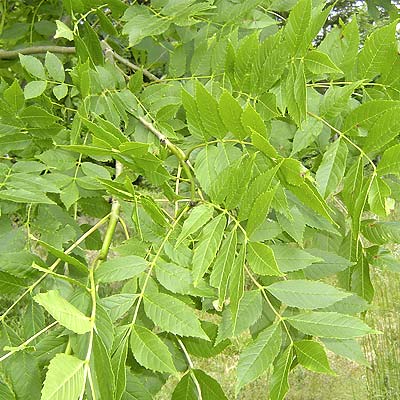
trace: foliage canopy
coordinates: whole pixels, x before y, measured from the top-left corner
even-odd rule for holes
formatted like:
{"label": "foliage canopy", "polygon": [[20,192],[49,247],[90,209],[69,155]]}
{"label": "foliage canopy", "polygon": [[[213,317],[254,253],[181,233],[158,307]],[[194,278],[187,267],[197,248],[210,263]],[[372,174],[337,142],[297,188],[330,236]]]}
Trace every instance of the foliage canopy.
{"label": "foliage canopy", "polygon": [[[288,374],[298,365],[320,373],[332,374],[325,348],[364,364],[356,338],[376,332],[360,319],[374,297],[370,271],[375,268],[397,268],[396,260],[381,246],[400,241],[400,223],[384,221],[400,197],[400,118],[400,69],[395,18],[376,28],[362,46],[356,17],[332,27],[322,40],[315,41],[333,8],[319,0],[280,1],[256,0],[158,0],[130,5],[123,1],[65,0],[42,2],[3,2],[0,42],[7,50],[0,50],[0,212],[0,290],[5,307],[0,319],[0,395],[1,399],[62,400],[87,399],[153,399],[171,374],[178,380],[172,399],[227,399],[218,381],[197,367],[193,357],[214,357],[230,345],[232,339],[248,331],[252,335],[238,360],[236,393],[263,374],[270,374],[270,400],[283,399],[289,389]],[[383,2],[393,18],[390,2]]]}

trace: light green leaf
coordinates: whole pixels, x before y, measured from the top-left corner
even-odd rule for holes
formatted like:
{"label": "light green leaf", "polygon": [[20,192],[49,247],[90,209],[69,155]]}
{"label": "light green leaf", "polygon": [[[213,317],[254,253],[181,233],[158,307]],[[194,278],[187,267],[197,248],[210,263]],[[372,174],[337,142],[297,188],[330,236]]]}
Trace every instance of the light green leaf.
{"label": "light green leaf", "polygon": [[196,101],[186,90],[182,90],[181,94],[182,98],[182,103],[184,108],[186,112],[186,117],[188,128],[191,134],[196,137],[207,140],[210,136],[203,126],[202,121],[201,123],[200,113],[197,107]]}
{"label": "light green leaf", "polygon": [[9,189],[0,191],[0,199],[6,200],[19,203],[27,203],[56,204],[43,193],[35,192],[31,192],[23,188],[17,189]]}
{"label": "light green leaf", "polygon": [[368,129],[368,135],[364,143],[363,147],[366,152],[375,151],[380,149],[399,135],[400,131],[400,122],[398,116],[398,109],[391,109],[379,116],[375,121]]}
{"label": "light green leaf", "polygon": [[332,286],[322,282],[303,280],[286,280],[284,281],[276,282],[266,287],[266,289],[283,303],[289,306],[306,309],[312,309],[323,308],[333,304],[334,303],[351,295],[351,294],[339,290]]}
{"label": "light green leaf", "polygon": [[199,400],[198,390],[196,385],[190,373],[186,373],[181,379],[176,386],[172,395],[171,400]]}
{"label": "light green leaf", "polygon": [[308,247],[307,252],[314,256],[322,259],[322,262],[315,262],[311,265],[305,268],[304,272],[307,278],[316,280],[324,277],[332,275],[344,270],[353,264],[352,262],[345,258],[335,253],[322,250],[318,249],[309,249]]}
{"label": "light green leaf", "polygon": [[4,295],[17,294],[23,288],[27,286],[27,282],[23,279],[2,271],[0,271],[0,293],[3,293]]}
{"label": "light green leaf", "polygon": [[242,113],[241,118],[241,123],[245,129],[247,136],[251,135],[252,131],[259,133],[263,137],[267,137],[267,131],[264,122],[261,117],[255,109],[249,104],[248,104]]}
{"label": "light green leaf", "polygon": [[228,400],[219,383],[213,378],[207,374],[203,371],[198,369],[193,369],[192,371],[196,378],[200,386],[201,391],[202,399],[224,400]]}
{"label": "light green leaf", "polygon": [[51,77],[56,81],[60,82],[64,82],[65,78],[65,74],[63,65],[59,58],[55,55],[49,52],[46,53],[45,61],[45,65],[48,72],[50,76]]}
{"label": "light green leaf", "polygon": [[55,39],[60,38],[64,38],[70,41],[73,41],[74,37],[73,36],[73,32],[66,24],[59,20],[57,20],[55,21],[57,26],[56,33],[54,36]]}
{"label": "light green leaf", "polygon": [[219,100],[219,112],[222,120],[228,131],[232,133],[237,139],[242,140],[247,136],[248,136],[243,126],[241,121],[242,115],[243,110],[238,101],[228,92],[224,91]]}
{"label": "light green leaf", "polygon": [[343,73],[333,62],[328,55],[324,53],[317,50],[313,50],[307,53],[304,60],[306,68],[311,72],[318,75],[322,74],[339,73]]}
{"label": "light green leaf", "polygon": [[38,244],[42,246],[52,254],[61,260],[75,267],[78,271],[84,275],[88,275],[88,268],[84,263],[80,261],[76,258],[70,255],[59,249],[58,249],[51,245],[47,243],[40,240],[38,240]]}
{"label": "light green leaf", "polygon": [[84,381],[84,372],[85,362],[73,356],[61,353],[55,356],[50,362],[44,383],[41,400],[67,400],[77,399],[83,389]]}
{"label": "light green leaf", "polygon": [[202,329],[199,321],[195,313],[190,307],[180,300],[164,293],[148,292],[144,297],[144,307],[146,315],[157,325],[162,329],[168,332],[183,336],[188,336],[197,337],[209,340],[208,337]]}
{"label": "light green leaf", "polygon": [[246,245],[244,244],[241,248],[239,253],[235,259],[232,266],[232,270],[229,283],[229,294],[230,306],[232,322],[234,328],[233,330],[234,332],[238,319],[238,315],[239,305],[244,295],[244,269],[246,253]]}
{"label": "light green leaf", "polygon": [[272,325],[260,333],[255,340],[248,345],[246,347],[240,355],[237,371],[238,380],[236,388],[236,392],[239,392],[243,386],[253,381],[270,368],[280,349],[281,343],[281,331],[279,325]]}
{"label": "light green leaf", "polygon": [[326,198],[333,192],[336,190],[342,179],[345,171],[348,151],[347,145],[340,139],[330,144],[326,152],[324,153],[322,161],[317,171],[316,176],[317,187],[321,195]]}
{"label": "light green leaf", "polygon": [[96,282],[112,282],[119,281],[131,278],[139,274],[145,270],[147,266],[147,262],[143,258],[138,256],[131,255],[129,256],[120,257],[107,261],[103,262],[95,271]]}
{"label": "light green leaf", "polygon": [[307,36],[304,34],[307,30],[310,23],[311,17],[311,0],[300,0],[291,11],[285,27],[285,37],[287,41],[287,46],[290,54],[295,55],[303,55],[309,45]]}
{"label": "light green leaf", "polygon": [[192,286],[192,274],[190,270],[179,265],[175,264],[171,262],[166,262],[160,259],[157,263],[155,270],[157,279],[160,283],[162,285],[169,290],[174,293],[187,294],[190,290]]}
{"label": "light green leaf", "polygon": [[250,211],[246,227],[246,231],[249,236],[261,225],[267,216],[273,199],[279,184],[278,182],[271,190],[266,191],[258,196],[253,205]]}
{"label": "light green leaf", "polygon": [[47,82],[45,81],[30,81],[24,88],[24,95],[25,99],[30,99],[35,98],[41,95],[45,90],[47,86]]}
{"label": "light green leaf", "polygon": [[229,279],[231,272],[236,252],[237,240],[237,229],[233,229],[227,236],[223,242],[219,251],[216,257],[213,269],[210,276],[210,285],[217,288],[218,290],[219,307],[222,308],[226,295],[228,289]]}
{"label": "light green leaf", "polygon": [[207,205],[202,204],[192,209],[188,217],[185,221],[183,225],[182,230],[178,237],[176,241],[175,247],[178,247],[186,238],[195,233],[211,219],[213,214],[213,208]]}
{"label": "light green leaf", "polygon": [[53,318],[68,329],[76,333],[81,334],[88,332],[91,328],[91,323],[90,318],[86,316],[79,310],[60,295],[57,290],[52,290],[45,293],[40,293],[34,296],[34,300],[46,309]]}
{"label": "light green leaf", "polygon": [[59,100],[63,99],[68,93],[68,87],[66,84],[62,84],[53,87],[53,93],[55,97]]}
{"label": "light green leaf", "polygon": [[327,349],[341,356],[356,362],[361,365],[370,366],[370,365],[365,356],[362,349],[360,344],[354,339],[333,339],[323,338],[322,341]]}
{"label": "light green leaf", "polygon": [[127,377],[126,371],[127,371],[126,367],[126,363],[128,348],[128,335],[120,343],[111,360],[112,367],[115,379],[115,400],[120,400],[125,390]]}
{"label": "light green leaf", "polygon": [[199,281],[204,275],[213,261],[220,246],[222,239],[226,223],[226,217],[222,214],[221,214],[210,221],[203,229],[198,242],[194,249],[192,262],[193,268],[192,272],[194,280],[195,287]]}
{"label": "light green leaf", "polygon": [[278,266],[273,250],[265,244],[257,242],[250,242],[248,246],[247,260],[252,270],[259,275],[263,275],[282,276],[283,274]]}
{"label": "light green leaf", "polygon": [[310,313],[299,314],[285,318],[292,326],[302,332],[310,335],[323,337],[345,339],[363,336],[372,333],[377,333],[358,318],[333,312],[308,312]]}
{"label": "light green leaf", "polygon": [[237,337],[258,321],[262,313],[262,298],[260,290],[251,290],[249,291],[245,291],[239,303],[236,315],[232,314],[232,306],[230,305],[224,309],[222,320],[218,328],[218,335],[215,343],[219,343],[226,339],[232,337]]}
{"label": "light green leaf", "polygon": [[225,126],[222,121],[218,111],[218,103],[216,99],[199,83],[197,83],[196,88],[196,97],[195,97],[202,124],[207,133],[211,136],[219,138],[223,138],[225,136],[226,130]]}
{"label": "light green leaf", "polygon": [[291,345],[286,348],[286,350],[276,359],[273,373],[271,376],[270,392],[269,395],[271,400],[284,400],[285,396],[289,389],[289,384],[288,377],[293,360],[293,346]]}
{"label": "light green leaf", "polygon": [[303,269],[312,264],[323,261],[323,259],[319,257],[316,257],[305,251],[297,248],[286,245],[271,245],[270,247],[272,250],[276,261],[280,271],[284,272],[288,272]]}
{"label": "light green leaf", "polygon": [[396,144],[385,151],[378,165],[377,172],[379,176],[390,174],[400,176],[400,156],[399,158],[400,150],[400,144]]}
{"label": "light green leaf", "polygon": [[171,373],[175,373],[176,371],[171,354],[168,349],[168,348],[156,334],[144,327],[137,325],[132,327],[130,339],[130,344],[132,352],[137,361],[144,367],[153,371]]}
{"label": "light green leaf", "polygon": [[132,306],[134,302],[138,295],[137,294],[123,293],[112,295],[108,297],[102,298],[99,303],[106,309],[112,321],[115,321],[125,314]]}
{"label": "light green leaf", "polygon": [[298,362],[303,366],[308,369],[314,372],[336,375],[330,368],[328,359],[325,350],[323,346],[317,342],[310,340],[302,340],[294,343],[295,350],[297,357]]}
{"label": "light green leaf", "polygon": [[22,65],[27,72],[31,75],[37,78],[41,79],[46,80],[46,76],[44,68],[42,64],[37,58],[30,55],[27,55],[19,54],[19,58]]}
{"label": "light green leaf", "polygon": [[18,81],[19,80],[14,80],[14,81],[3,93],[4,98],[6,101],[12,108],[15,112],[19,111],[24,105],[24,97],[23,92]]}
{"label": "light green leaf", "polygon": [[396,39],[396,27],[399,21],[395,21],[390,24],[382,27],[374,31],[367,39],[357,58],[357,74],[360,79],[368,79],[370,80],[381,74],[385,69],[386,65],[398,56]]}

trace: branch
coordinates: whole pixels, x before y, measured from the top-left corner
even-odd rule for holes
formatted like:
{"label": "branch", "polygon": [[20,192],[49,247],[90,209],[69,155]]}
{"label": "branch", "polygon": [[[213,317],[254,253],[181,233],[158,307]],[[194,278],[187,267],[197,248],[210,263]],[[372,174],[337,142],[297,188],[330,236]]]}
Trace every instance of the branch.
{"label": "branch", "polygon": [[138,119],[142,124],[145,127],[157,137],[161,144],[163,144],[176,156],[187,176],[190,181],[191,187],[191,193],[192,201],[194,201],[195,195],[195,183],[193,175],[186,161],[187,158],[184,152],[178,147],[171,142],[170,142],[168,138],[159,131],[152,123],[148,121],[143,117],[138,117]]}
{"label": "branch", "polygon": [[146,69],[140,67],[120,55],[114,51],[108,43],[103,40],[101,43],[102,47],[105,52],[110,52],[115,59],[121,62],[121,63],[135,71],[141,70],[144,76],[146,76],[149,80],[157,82],[161,80],[156,76]]}
{"label": "branch", "polygon": [[[0,59],[11,59],[18,58],[19,54],[27,55],[36,54],[40,54],[48,52],[54,53],[67,54],[76,54],[76,48],[72,46],[42,45],[44,46],[35,46],[13,50],[4,50],[0,49]],[[156,82],[161,80],[156,76],[146,69],[142,68],[123,57],[117,53],[104,41],[101,42],[102,47],[105,52],[109,52],[115,59],[121,62],[121,63],[135,71],[142,70],[144,76],[146,76],[150,80]]]}
{"label": "branch", "polygon": [[29,55],[32,54],[39,54],[49,52],[53,53],[70,54],[75,54],[75,47],[58,46],[54,45],[50,45],[48,46],[36,46],[18,49],[16,50],[0,50],[0,59],[10,59],[17,58],[19,54]]}

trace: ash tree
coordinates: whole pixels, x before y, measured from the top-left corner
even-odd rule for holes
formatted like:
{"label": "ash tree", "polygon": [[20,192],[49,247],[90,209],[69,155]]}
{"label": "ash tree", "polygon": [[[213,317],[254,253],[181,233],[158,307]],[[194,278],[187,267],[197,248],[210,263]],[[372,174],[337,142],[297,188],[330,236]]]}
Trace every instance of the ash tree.
{"label": "ash tree", "polygon": [[334,7],[319,0],[280,1],[256,0],[159,0],[142,2],[83,0],[2,2],[0,66],[0,289],[2,309],[0,332],[0,397],[6,400],[153,399],[170,377],[176,384],[171,399],[227,399],[227,395],[207,370],[198,369],[200,358],[214,358],[239,337],[247,337],[236,368],[236,388],[226,388],[237,395],[258,377],[268,378],[270,400],[284,399],[289,389],[288,376],[298,365],[318,373],[333,374],[325,350],[366,365],[358,338],[377,332],[362,321],[373,299],[373,271],[386,268],[399,271],[397,262],[384,245],[400,241],[400,223],[386,221],[400,197],[400,118],[400,67],[395,18],[373,31],[361,46],[356,16],[333,26],[322,40],[315,40]]}

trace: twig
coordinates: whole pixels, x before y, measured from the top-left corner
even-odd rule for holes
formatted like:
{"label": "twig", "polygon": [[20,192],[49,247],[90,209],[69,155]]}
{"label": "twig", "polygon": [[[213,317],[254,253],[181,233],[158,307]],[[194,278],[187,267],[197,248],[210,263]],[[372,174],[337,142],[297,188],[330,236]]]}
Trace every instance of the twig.
{"label": "twig", "polygon": [[50,45],[46,46],[44,45],[42,46],[35,46],[24,48],[13,50],[0,50],[0,59],[10,59],[17,58],[19,54],[27,55],[34,54],[39,54],[49,52],[53,53],[70,54],[75,54],[75,47]]}
{"label": "twig", "polygon": [[168,138],[164,135],[150,122],[143,117],[138,117],[138,119],[142,124],[144,126],[157,137],[161,144],[163,144],[177,157],[180,164],[181,164],[182,168],[190,181],[191,187],[191,192],[192,202],[195,198],[195,182],[194,177],[191,171],[189,166],[186,161],[187,158],[185,153],[178,147],[171,142],[170,142]]}
{"label": "twig", "polygon": [[121,62],[121,63],[135,71],[137,71],[141,70],[144,76],[145,76],[150,80],[156,82],[161,80],[156,76],[146,69],[142,68],[123,57],[114,51],[108,43],[103,40],[101,43],[102,47],[105,52],[109,52],[115,59]]}

